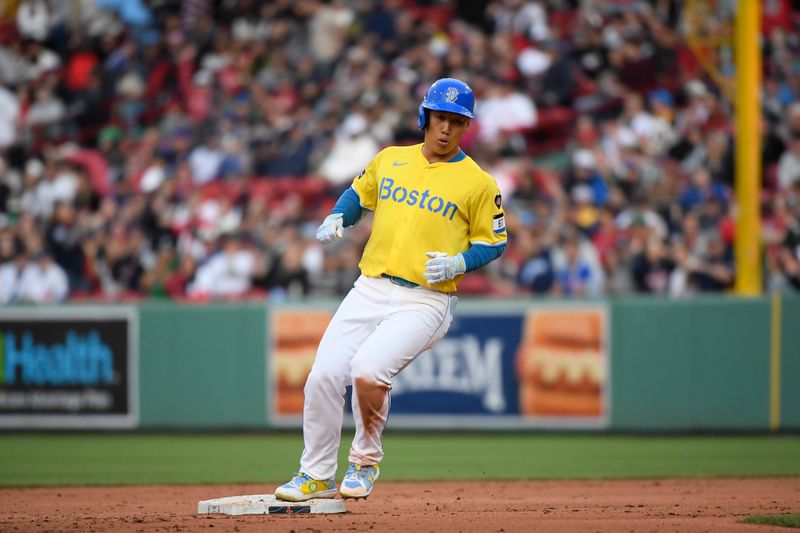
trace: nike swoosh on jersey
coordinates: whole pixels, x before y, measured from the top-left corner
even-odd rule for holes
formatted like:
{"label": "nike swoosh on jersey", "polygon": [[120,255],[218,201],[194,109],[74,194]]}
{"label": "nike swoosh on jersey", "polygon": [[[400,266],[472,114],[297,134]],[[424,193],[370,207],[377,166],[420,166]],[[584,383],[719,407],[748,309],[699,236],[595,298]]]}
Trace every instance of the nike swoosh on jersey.
{"label": "nike swoosh on jersey", "polygon": [[392,164],[393,168],[394,167],[402,166],[408,164],[407,162],[400,162],[394,161]]}

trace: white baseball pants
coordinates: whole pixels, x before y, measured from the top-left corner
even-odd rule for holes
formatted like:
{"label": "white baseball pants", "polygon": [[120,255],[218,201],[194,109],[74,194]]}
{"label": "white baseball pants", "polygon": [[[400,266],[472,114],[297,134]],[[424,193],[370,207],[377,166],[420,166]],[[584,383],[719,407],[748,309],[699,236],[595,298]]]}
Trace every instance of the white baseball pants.
{"label": "white baseball pants", "polygon": [[352,403],[355,426],[355,434],[349,455],[349,461],[362,465],[378,464],[383,456],[381,436],[386,423],[390,403],[389,394],[392,378],[424,351],[430,348],[444,336],[451,323],[457,297],[421,287],[413,288],[398,285],[385,278],[374,278],[361,275],[357,280],[331,320],[317,350],[316,358],[306,383],[303,418],[304,450],[300,461],[301,470],[315,479],[327,480],[335,476],[344,412],[346,386],[353,385]]}

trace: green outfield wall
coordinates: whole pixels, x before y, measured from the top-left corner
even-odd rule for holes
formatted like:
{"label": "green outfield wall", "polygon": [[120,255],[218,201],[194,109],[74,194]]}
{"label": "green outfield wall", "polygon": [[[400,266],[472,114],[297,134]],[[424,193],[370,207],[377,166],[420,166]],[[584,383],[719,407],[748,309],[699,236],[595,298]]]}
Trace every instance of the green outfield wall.
{"label": "green outfield wall", "polygon": [[[720,297],[676,301],[650,298],[616,300],[609,302],[609,419],[606,427],[613,430],[656,431],[732,430],[768,431],[776,415],[771,398],[774,393],[773,301],[767,298],[741,299]],[[268,428],[268,352],[271,348],[267,305],[225,305],[191,306],[162,304],[140,306],[140,427],[145,429],[168,428]],[[800,429],[800,347],[800,298],[780,299],[778,422],[780,429]],[[519,310],[531,307],[531,302],[487,303],[466,300],[459,305],[459,312],[497,312],[497,308]],[[320,306],[330,310],[330,301]]]}
{"label": "green outfield wall", "polygon": [[266,348],[268,336],[267,310],[264,305],[184,305],[161,304],[141,306],[139,323],[140,337],[140,427],[189,429],[200,428],[263,428],[266,424]]}
{"label": "green outfield wall", "polygon": [[[619,301],[612,304],[612,377],[613,391],[612,426],[617,429],[673,430],[720,429],[761,430],[768,428],[770,411],[770,301],[763,300],[697,299],[684,301],[650,300]],[[800,344],[794,343],[795,355],[800,351]]]}
{"label": "green outfield wall", "polygon": [[[391,428],[442,429],[572,429],[634,431],[800,431],[800,297],[762,298],[705,297],[688,300],[636,298],[589,302],[524,300],[482,301],[463,298],[448,336],[395,379]],[[152,302],[135,306],[79,306],[3,308],[0,317],[0,428],[102,428],[160,430],[241,430],[299,426],[304,376],[293,365],[309,367],[318,338],[338,302],[312,301],[289,306],[261,303],[194,305]],[[93,350],[99,364],[114,366],[114,374],[81,375],[81,379],[107,378],[98,386],[71,387],[59,355],[80,341]],[[602,332],[587,349],[561,337],[594,321]],[[548,336],[550,354],[531,344],[538,318],[550,321],[558,334]],[[574,358],[553,359],[552,354],[573,347]],[[578,392],[570,396],[557,387],[571,381]],[[566,406],[563,416],[549,416],[560,401]],[[526,362],[551,366],[549,371],[537,370]],[[46,383],[57,378],[62,388]],[[61,401],[65,412],[54,412]]]}
{"label": "green outfield wall", "polygon": [[800,430],[800,298],[784,299],[781,305],[781,355],[780,418],[781,426]]}

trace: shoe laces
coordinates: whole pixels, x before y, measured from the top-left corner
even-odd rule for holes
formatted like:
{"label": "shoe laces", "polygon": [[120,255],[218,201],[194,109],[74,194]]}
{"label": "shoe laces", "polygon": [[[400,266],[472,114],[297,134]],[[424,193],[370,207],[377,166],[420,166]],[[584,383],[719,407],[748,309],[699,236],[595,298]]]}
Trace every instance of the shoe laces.
{"label": "shoe laces", "polygon": [[302,484],[312,479],[309,475],[303,472],[298,472],[294,475],[294,479],[300,484]]}
{"label": "shoe laces", "polygon": [[367,470],[361,470],[363,469],[367,469],[371,467],[365,467],[361,465],[351,464],[350,468],[348,473],[352,473],[355,477],[360,478],[367,476],[368,472]]}

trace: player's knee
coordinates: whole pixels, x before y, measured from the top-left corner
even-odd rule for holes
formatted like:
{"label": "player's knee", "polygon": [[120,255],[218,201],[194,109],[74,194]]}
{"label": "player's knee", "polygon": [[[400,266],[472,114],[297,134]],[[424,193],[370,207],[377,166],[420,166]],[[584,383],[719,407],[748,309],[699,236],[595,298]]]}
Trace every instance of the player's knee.
{"label": "player's knee", "polygon": [[305,396],[310,396],[317,392],[324,391],[327,395],[331,390],[342,389],[347,385],[347,376],[342,376],[325,368],[317,367],[315,364],[309,374],[304,389]]}
{"label": "player's knee", "polygon": [[389,379],[386,370],[368,361],[360,361],[354,360],[350,377],[353,384],[360,382],[370,383],[379,382],[387,383]]}

